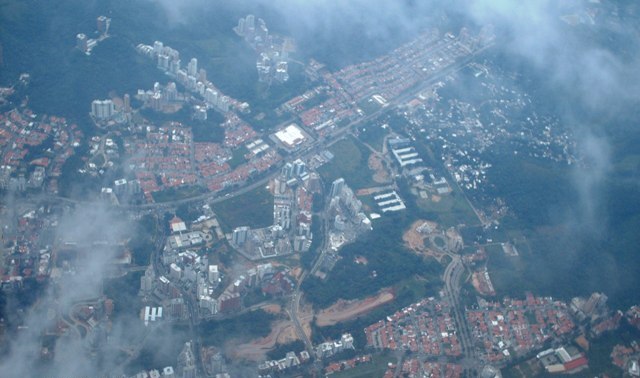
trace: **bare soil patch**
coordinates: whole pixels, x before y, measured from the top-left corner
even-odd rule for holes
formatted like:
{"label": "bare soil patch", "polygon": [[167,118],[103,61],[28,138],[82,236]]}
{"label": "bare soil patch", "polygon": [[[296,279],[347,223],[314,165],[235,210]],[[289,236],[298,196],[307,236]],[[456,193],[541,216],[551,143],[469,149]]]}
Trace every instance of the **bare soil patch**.
{"label": "bare soil patch", "polygon": [[324,326],[328,326],[354,318],[375,308],[393,300],[395,296],[391,290],[385,290],[377,295],[360,300],[356,300],[348,301],[340,300],[330,307],[319,312],[316,317],[316,324],[321,327]]}
{"label": "bare soil patch", "polygon": [[265,337],[257,339],[245,344],[241,344],[237,345],[232,342],[227,345],[227,350],[229,350],[229,358],[242,360],[257,361],[264,361],[266,358],[266,353],[275,347],[277,343],[287,343],[297,339],[294,325],[291,321],[285,320],[273,324],[271,333]]}
{"label": "bare soil patch", "polygon": [[434,258],[440,262],[444,255],[444,253],[425,246],[424,241],[429,235],[418,231],[418,229],[427,222],[434,230],[437,225],[437,223],[424,220],[416,220],[403,235],[403,240],[408,248],[417,254],[425,256],[429,256]]}
{"label": "bare soil patch", "polygon": [[374,154],[371,154],[368,160],[368,165],[371,170],[374,171],[373,180],[377,183],[385,183],[390,180],[390,176],[383,163],[381,158]]}

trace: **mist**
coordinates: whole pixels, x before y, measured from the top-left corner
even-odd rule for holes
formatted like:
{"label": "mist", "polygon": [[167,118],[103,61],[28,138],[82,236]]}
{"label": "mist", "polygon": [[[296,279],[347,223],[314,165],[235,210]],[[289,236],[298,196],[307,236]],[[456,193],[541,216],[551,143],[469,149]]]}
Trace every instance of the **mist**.
{"label": "mist", "polygon": [[[199,27],[208,13],[221,11],[240,16],[249,13],[265,18],[270,28],[297,37],[301,56],[310,57],[319,51],[333,47],[334,67],[365,59],[387,51],[418,33],[439,26],[458,27],[463,24],[475,27],[491,24],[495,27],[501,52],[522,62],[534,72],[541,87],[563,99],[557,106],[558,115],[565,126],[573,130],[582,162],[573,167],[571,181],[577,192],[576,210],[560,216],[576,230],[590,232],[602,226],[600,220],[607,217],[607,210],[603,203],[603,190],[613,169],[614,148],[606,129],[616,127],[617,115],[640,103],[640,36],[637,26],[624,19],[622,9],[617,23],[567,25],[560,17],[570,13],[588,14],[589,1],[517,0],[424,1],[416,0],[240,0],[137,0],[156,3],[164,9],[171,28],[188,28],[195,19]],[[24,327],[11,342],[8,356],[0,360],[2,376],[20,377],[33,376],[41,355],[42,335],[55,325],[61,314],[80,301],[95,299],[101,295],[102,283],[111,273],[111,261],[117,253],[117,245],[127,239],[131,225],[127,217],[103,205],[85,204],[61,217],[56,234],[58,243],[76,243],[83,248],[77,264],[66,269],[47,289],[42,299],[24,317]],[[66,335],[58,339],[53,358],[46,366],[50,376],[91,376],[116,369],[114,355],[108,353],[98,358],[92,355],[89,338],[77,338],[72,328]],[[133,323],[117,322],[112,325],[109,343],[115,345],[129,337]],[[603,6],[596,19],[613,10]],[[597,31],[606,36],[601,41],[593,38]],[[606,260],[607,266],[615,266],[616,261]],[[336,41],[343,34],[346,40]]]}
{"label": "mist", "polygon": [[563,207],[549,210],[550,223],[565,225],[564,237],[575,247],[567,250],[562,258],[570,262],[582,260],[580,241],[597,239],[603,242],[614,235],[606,220],[614,215],[607,198],[615,166],[614,156],[619,156],[612,139],[629,132],[637,132],[637,125],[623,118],[640,103],[640,29],[637,24],[638,2],[573,0],[563,1],[545,0],[524,2],[515,0],[427,1],[402,1],[258,0],[208,2],[203,0],[182,1],[178,4],[165,0],[155,0],[177,24],[188,25],[194,18],[194,10],[201,12],[221,8],[242,15],[249,13],[265,18],[270,28],[280,29],[298,39],[302,56],[314,57],[335,71],[343,65],[374,58],[391,50],[421,31],[440,27],[441,32],[450,31],[455,34],[464,26],[474,29],[491,24],[494,28],[497,38],[493,52],[512,69],[524,73],[522,89],[534,87],[539,91],[534,94],[548,103],[564,128],[570,129],[574,138],[579,162],[570,167],[569,181],[576,196]]}
{"label": "mist", "polygon": [[[75,263],[61,265],[56,268],[55,278],[49,283],[43,295],[25,315],[23,325],[9,345],[9,354],[0,360],[0,369],[5,377],[20,377],[39,376],[45,370],[49,376],[66,376],[70,377],[95,376],[97,372],[111,371],[116,366],[99,366],[97,356],[91,354],[92,343],[98,336],[99,328],[82,339],[73,325],[56,341],[55,353],[50,361],[41,363],[41,357],[44,335],[53,333],[63,319],[69,319],[70,310],[74,304],[93,301],[102,296],[101,289],[103,281],[113,268],[113,260],[116,256],[116,245],[123,242],[127,236],[128,221],[102,204],[85,204],[61,216],[56,232],[56,245],[55,249],[59,252],[69,248],[77,249],[78,253]],[[112,356],[101,356],[101,365]],[[114,328],[117,334],[118,324]]]}

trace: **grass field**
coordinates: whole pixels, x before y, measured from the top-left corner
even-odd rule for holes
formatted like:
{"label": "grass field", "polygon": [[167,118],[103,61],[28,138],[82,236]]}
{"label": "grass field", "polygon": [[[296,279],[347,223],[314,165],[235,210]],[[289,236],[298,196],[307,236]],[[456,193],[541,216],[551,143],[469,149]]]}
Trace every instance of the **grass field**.
{"label": "grass field", "polygon": [[361,141],[367,144],[376,150],[381,152],[383,148],[383,144],[385,136],[389,134],[389,128],[382,128],[382,125],[374,123],[375,124],[370,124],[365,127],[359,128],[358,133],[359,131],[358,137]]}
{"label": "grass field", "polygon": [[332,377],[337,378],[359,378],[382,377],[387,369],[388,363],[396,363],[396,358],[388,355],[378,355],[372,357],[372,361],[369,363],[360,365],[352,369],[333,374]]}
{"label": "grass field", "polygon": [[334,155],[334,159],[329,163],[321,167],[319,171],[325,181],[329,183],[338,178],[343,177],[351,188],[355,190],[376,185],[372,178],[373,173],[368,167],[369,150],[353,137],[349,137],[339,141],[329,148]]}
{"label": "grass field", "polygon": [[381,109],[381,105],[371,97],[362,100],[358,102],[358,106],[366,113],[364,114],[371,114]]}
{"label": "grass field", "polygon": [[273,197],[269,191],[263,187],[261,187],[236,197],[235,197],[215,205],[213,207],[218,217],[225,232],[229,232],[237,227],[246,226],[257,228],[267,227],[273,223]]}
{"label": "grass field", "polygon": [[435,202],[431,200],[417,199],[417,203],[421,210],[426,212],[433,213],[437,216],[438,222],[442,224],[443,227],[449,227],[464,223],[468,226],[472,226],[480,223],[475,213],[462,194],[454,191],[449,195],[441,196],[439,201]]}
{"label": "grass field", "polygon": [[245,146],[240,146],[232,151],[232,158],[228,161],[227,162],[232,169],[234,169],[243,164],[247,161],[244,156],[246,154],[249,152]]}
{"label": "grass field", "polygon": [[155,202],[166,202],[176,200],[184,199],[196,196],[203,193],[204,189],[199,186],[185,186],[183,187],[171,188],[161,191],[152,193]]}

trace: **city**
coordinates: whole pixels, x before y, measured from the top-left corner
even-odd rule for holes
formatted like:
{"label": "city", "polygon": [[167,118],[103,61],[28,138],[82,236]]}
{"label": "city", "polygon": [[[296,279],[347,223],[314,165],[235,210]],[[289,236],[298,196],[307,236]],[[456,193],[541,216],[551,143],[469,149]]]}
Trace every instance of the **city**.
{"label": "city", "polygon": [[[637,305],[611,299],[605,289],[566,290],[560,298],[528,286],[508,287],[536,246],[537,237],[516,214],[522,194],[499,190],[505,181],[503,156],[526,160],[539,175],[543,165],[559,171],[594,167],[594,158],[580,148],[580,137],[521,83],[513,69],[495,63],[489,56],[501,39],[494,25],[424,27],[384,54],[334,69],[314,58],[303,59],[296,38],[281,33],[282,26],[247,13],[227,31],[253,62],[255,85],[281,89],[300,81],[304,90],[293,92],[266,112],[262,104],[237,95],[209,68],[212,60],[187,44],[164,43],[146,34],[150,44],[128,41],[133,59],[159,79],[133,91],[115,88],[80,105],[85,121],[33,111],[28,92],[38,84],[28,71],[0,89],[0,189],[3,193],[0,262],[2,298],[21,298],[0,322],[0,341],[34,340],[37,364],[31,374],[44,371],[72,353],[86,354],[88,372],[109,366],[118,377],[300,377],[304,376],[485,377],[612,373],[640,377],[640,311]],[[71,35],[74,59],[98,59],[100,51],[121,38],[121,19],[98,15],[95,33]],[[591,21],[595,24],[614,16],[602,5],[591,5],[604,15]],[[536,224],[535,230],[555,237],[556,225]],[[582,15],[561,19],[571,28]],[[47,315],[43,322],[32,311]],[[535,184],[540,194],[547,186]]]}

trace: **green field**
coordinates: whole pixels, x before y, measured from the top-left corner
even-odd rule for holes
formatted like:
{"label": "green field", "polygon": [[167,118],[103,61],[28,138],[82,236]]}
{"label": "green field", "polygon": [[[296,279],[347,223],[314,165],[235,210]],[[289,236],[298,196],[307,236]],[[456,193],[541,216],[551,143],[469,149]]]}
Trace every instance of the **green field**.
{"label": "green field", "polygon": [[170,188],[166,189],[162,191],[152,193],[155,202],[166,202],[183,199],[190,198],[198,195],[204,193],[204,188],[197,186],[182,186],[184,187]]}
{"label": "green field", "polygon": [[363,142],[367,144],[376,150],[382,153],[384,139],[389,133],[389,128],[382,128],[382,124],[377,123],[373,123],[358,129],[358,138]]}
{"label": "green field", "polygon": [[247,162],[246,158],[244,156],[249,152],[245,146],[240,146],[232,151],[232,158],[229,160],[227,162],[232,169],[234,169],[243,164]]}
{"label": "green field", "polygon": [[368,115],[374,113],[382,108],[380,104],[371,97],[368,97],[358,102],[358,106],[361,108],[364,113]]}
{"label": "green field", "polygon": [[348,137],[339,141],[329,148],[334,155],[334,159],[328,163],[319,168],[319,172],[325,181],[329,183],[338,178],[343,177],[351,188],[355,190],[376,185],[372,178],[373,173],[368,167],[368,159],[371,152],[360,142],[352,137]]}
{"label": "green field", "polygon": [[[386,215],[374,223],[374,231],[361,236],[353,243],[345,246],[339,251],[342,258],[328,274],[327,279],[323,281],[314,276],[305,280],[302,287],[306,295],[306,299],[318,308],[326,308],[339,299],[350,299],[361,298],[376,293],[379,289],[393,286],[409,278],[419,275],[425,279],[425,283],[439,281],[439,277],[442,272],[442,266],[432,258],[424,259],[409,251],[402,245],[402,232],[416,219],[405,212],[400,212],[395,214]],[[355,256],[364,256],[369,261],[366,265],[354,263]],[[350,285],[343,285],[346,281]]]}
{"label": "green field", "polygon": [[480,223],[477,217],[462,193],[455,191],[448,195],[441,196],[439,201],[435,202],[430,199],[426,200],[425,199],[417,198],[416,202],[420,209],[425,212],[434,214],[438,222],[444,227],[451,227],[460,224],[465,224],[468,226],[476,225]]}
{"label": "green field", "polygon": [[395,357],[387,355],[377,355],[372,357],[372,362],[360,365],[352,369],[339,372],[332,375],[335,378],[359,378],[382,377],[386,371],[389,363],[395,363],[398,361]]}
{"label": "green field", "polygon": [[246,226],[254,228],[260,228],[270,226],[273,222],[273,206],[274,204],[273,197],[269,191],[263,187],[260,187],[251,191],[236,197],[227,200],[213,206],[213,208],[216,213],[225,232],[229,232],[237,227]]}

